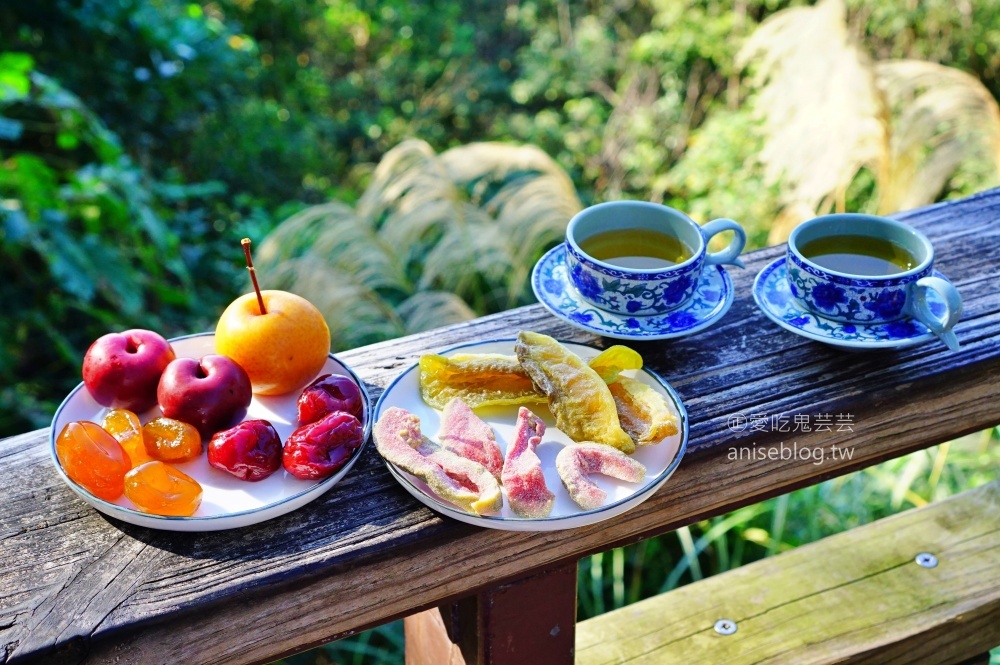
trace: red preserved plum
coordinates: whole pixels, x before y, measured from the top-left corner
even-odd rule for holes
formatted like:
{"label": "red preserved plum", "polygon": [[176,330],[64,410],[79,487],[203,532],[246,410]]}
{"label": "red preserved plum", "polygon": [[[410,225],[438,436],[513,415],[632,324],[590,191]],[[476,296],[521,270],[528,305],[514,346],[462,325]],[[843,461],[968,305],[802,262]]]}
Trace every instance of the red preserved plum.
{"label": "red preserved plum", "polygon": [[282,447],[279,435],[271,423],[266,420],[249,420],[240,423],[232,428],[218,432],[213,435],[208,445],[208,461],[214,467],[247,481],[259,481],[269,476],[281,467],[282,459]]}
{"label": "red preserved plum", "polygon": [[364,442],[364,431],[358,419],[350,413],[335,412],[326,415],[318,421],[301,426],[290,435],[285,444],[283,455],[283,467],[295,477],[306,480],[313,480],[327,478],[342,468],[352,455]]}
{"label": "red preserved plum", "polygon": [[318,378],[304,389],[298,401],[298,416],[299,424],[303,425],[318,421],[329,413],[338,412],[350,413],[360,420],[363,412],[363,399],[359,388],[350,377],[344,375],[326,374]]}

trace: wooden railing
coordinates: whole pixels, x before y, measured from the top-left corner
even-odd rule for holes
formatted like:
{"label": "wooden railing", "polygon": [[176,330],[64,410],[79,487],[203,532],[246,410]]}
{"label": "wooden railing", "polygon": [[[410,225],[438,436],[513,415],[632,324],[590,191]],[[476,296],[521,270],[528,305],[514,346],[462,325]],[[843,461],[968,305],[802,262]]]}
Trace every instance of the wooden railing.
{"label": "wooden railing", "polygon": [[[956,284],[965,302],[965,315],[956,328],[962,349],[951,353],[936,341],[894,352],[849,353],[787,334],[759,313],[749,293],[754,274],[785,250],[771,247],[746,256],[747,271],[735,271],[736,303],[715,327],[681,340],[635,344],[647,363],[674,384],[689,410],[692,431],[688,453],[674,477],[649,500],[612,521],[563,532],[519,533],[479,529],[444,518],[419,505],[394,482],[371,445],[348,476],[328,494],[294,513],[254,527],[222,533],[184,534],[147,530],[107,519],[78,500],[57,478],[47,454],[47,429],[0,440],[3,476],[0,501],[0,663],[260,663],[426,609],[444,606],[442,625],[466,661],[564,663],[573,660],[576,563],[582,556],[616,547],[997,424],[1000,415],[1000,190],[899,215],[925,232],[936,246],[936,266]],[[374,396],[419,355],[468,341],[513,337],[521,328],[541,331],[560,338],[600,344],[605,342],[559,323],[538,306],[528,307],[339,354],[365,380]],[[851,448],[854,456],[807,460],[729,460],[728,451],[739,443],[727,426],[728,417],[737,414],[850,413],[853,432],[801,432],[795,437],[800,446]],[[758,448],[779,445],[787,433],[758,432],[753,440]]]}

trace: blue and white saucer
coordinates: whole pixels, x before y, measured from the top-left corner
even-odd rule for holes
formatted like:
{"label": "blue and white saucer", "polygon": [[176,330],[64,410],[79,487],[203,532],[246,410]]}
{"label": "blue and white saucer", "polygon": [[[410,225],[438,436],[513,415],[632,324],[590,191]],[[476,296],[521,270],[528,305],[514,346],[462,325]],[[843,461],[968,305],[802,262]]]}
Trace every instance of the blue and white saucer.
{"label": "blue and white saucer", "polygon": [[[935,338],[934,333],[916,319],[904,319],[887,323],[869,324],[853,324],[835,321],[817,315],[802,308],[793,300],[786,274],[786,257],[782,256],[768,264],[756,277],[753,287],[753,296],[758,306],[767,317],[785,329],[809,339],[841,347],[856,349],[868,349],[902,347],[913,345]],[[936,292],[928,291],[927,301],[934,314],[944,314],[945,303]],[[934,276],[944,277],[934,270]]]}
{"label": "blue and white saucer", "polygon": [[535,266],[532,275],[532,288],[539,302],[555,316],[578,328],[607,337],[628,340],[660,340],[688,335],[702,330],[717,322],[729,309],[733,301],[733,284],[725,269],[719,265],[705,265],[692,299],[682,307],[668,313],[649,316],[633,316],[610,312],[597,308],[583,299],[568,277],[565,244],[560,244],[544,255]]}

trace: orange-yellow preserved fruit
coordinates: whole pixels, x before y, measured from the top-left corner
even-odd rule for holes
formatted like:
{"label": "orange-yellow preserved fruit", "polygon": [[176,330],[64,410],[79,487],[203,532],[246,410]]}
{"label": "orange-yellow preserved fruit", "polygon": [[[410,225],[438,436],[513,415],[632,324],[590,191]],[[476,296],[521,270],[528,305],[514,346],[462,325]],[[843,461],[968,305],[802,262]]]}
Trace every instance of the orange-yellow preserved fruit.
{"label": "orange-yellow preserved fruit", "polygon": [[78,421],[67,424],[62,430],[56,440],[56,454],[63,469],[69,478],[95,496],[108,501],[113,501],[122,496],[124,477],[131,467],[131,461],[127,453],[114,437],[94,422]]}
{"label": "orange-yellow preserved fruit", "polygon": [[155,460],[176,463],[191,461],[199,457],[203,451],[201,436],[195,427],[187,423],[164,417],[158,417],[148,422],[142,429],[145,449],[149,456]]}
{"label": "orange-yellow preserved fruit", "polygon": [[133,468],[152,460],[146,451],[141,426],[138,416],[133,412],[126,409],[119,409],[115,408],[108,411],[105,415],[101,426],[118,441],[129,456]]}
{"label": "orange-yellow preserved fruit", "polygon": [[141,512],[166,516],[192,516],[200,506],[202,498],[202,488],[199,483],[179,470],[165,463],[153,460],[133,469],[126,474],[124,482],[124,494]]}

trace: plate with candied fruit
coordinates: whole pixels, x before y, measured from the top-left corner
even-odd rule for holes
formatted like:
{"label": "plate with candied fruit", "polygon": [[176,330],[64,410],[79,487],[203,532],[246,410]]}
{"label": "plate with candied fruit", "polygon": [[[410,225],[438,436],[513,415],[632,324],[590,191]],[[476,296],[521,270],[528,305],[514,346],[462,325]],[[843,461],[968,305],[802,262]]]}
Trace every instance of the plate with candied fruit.
{"label": "plate with candied fruit", "polygon": [[298,376],[282,377],[282,393],[275,394],[275,381],[268,382],[266,390],[257,391],[259,367],[248,372],[231,357],[222,354],[215,333],[206,333],[166,340],[152,331],[134,330],[106,335],[93,343],[84,360],[83,382],[68,395],[55,414],[51,427],[50,451],[58,473],[74,492],[100,512],[129,523],[157,529],[194,532],[230,529],[251,525],[291,512],[322,495],[346,475],[361,454],[373,423],[370,397],[356,373],[333,355],[311,359]]}
{"label": "plate with candied fruit", "polygon": [[523,330],[517,338],[472,343],[424,355],[384,391],[374,409],[373,441],[392,475],[417,500],[438,512],[470,524],[503,530],[546,531],[579,527],[615,517],[646,500],[668,481],[683,457],[688,439],[688,416],[679,395],[661,376],[643,366],[640,354],[620,344],[603,350],[582,344],[559,341],[538,333]]}

